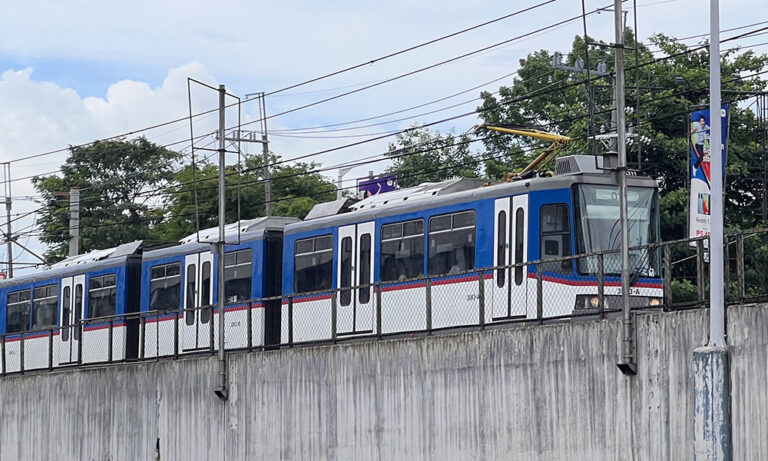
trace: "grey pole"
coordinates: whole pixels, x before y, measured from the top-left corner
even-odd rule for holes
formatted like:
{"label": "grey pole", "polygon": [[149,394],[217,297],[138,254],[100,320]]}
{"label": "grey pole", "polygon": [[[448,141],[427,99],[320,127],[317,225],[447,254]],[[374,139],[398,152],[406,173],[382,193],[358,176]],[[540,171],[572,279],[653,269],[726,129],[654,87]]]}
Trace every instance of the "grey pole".
{"label": "grey pole", "polygon": [[227,380],[227,370],[225,350],[225,314],[224,271],[225,245],[225,162],[225,104],[226,90],[224,85],[219,85],[219,134],[219,166],[219,236],[217,244],[218,262],[217,270],[218,286],[217,306],[218,310],[218,350],[219,372],[219,383],[214,391],[219,398],[225,401],[228,397]]}
{"label": "grey pole", "polygon": [[627,194],[626,174],[627,172],[625,106],[624,51],[624,30],[622,4],[622,0],[614,0],[615,40],[615,81],[616,144],[618,155],[618,167],[617,171],[619,187],[621,245],[621,287],[623,318],[623,350],[621,362],[617,365],[624,374],[632,375],[636,373],[632,327],[629,302],[629,260],[628,237]]}
{"label": "grey pole", "polygon": [[719,0],[710,0],[710,189],[711,194],[710,237],[710,328],[708,346],[695,349],[693,354],[694,376],[694,459],[698,461],[728,461],[732,459],[730,402],[730,387],[729,356],[725,336],[724,270],[723,247],[723,190],[721,100],[721,92],[719,22]]}
{"label": "grey pole", "polygon": [[8,274],[8,278],[13,278],[13,263],[12,240],[11,213],[12,208],[11,195],[10,163],[4,163],[5,171],[5,200],[7,219],[6,241],[8,258],[7,264]]}
{"label": "grey pole", "polygon": [[271,181],[269,167],[269,150],[268,145],[266,113],[265,97],[265,93],[261,93],[262,133],[262,144],[264,168],[265,205],[265,212],[267,217],[271,216]]}
{"label": "grey pole", "polygon": [[710,120],[711,215],[710,258],[710,326],[709,347],[722,347],[726,346],[724,323],[724,307],[723,212],[722,124],[721,119],[721,90],[718,0],[710,0],[710,10]]}
{"label": "grey pole", "polygon": [[70,236],[68,257],[77,256],[79,253],[79,216],[80,212],[79,189],[75,187],[70,188],[69,197],[70,219],[69,222],[69,234]]}

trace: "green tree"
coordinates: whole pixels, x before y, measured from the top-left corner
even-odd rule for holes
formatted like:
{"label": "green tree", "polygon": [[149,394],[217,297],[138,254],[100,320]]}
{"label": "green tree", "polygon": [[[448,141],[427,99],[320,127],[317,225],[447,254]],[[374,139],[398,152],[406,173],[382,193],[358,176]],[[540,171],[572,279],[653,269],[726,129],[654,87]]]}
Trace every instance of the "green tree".
{"label": "green tree", "polygon": [[[650,45],[636,42],[629,28],[624,39],[629,48],[637,47],[640,66],[635,71],[635,54],[631,51],[625,53],[627,107],[634,107],[639,100],[640,110],[628,117],[627,123],[633,132],[649,139],[650,143],[642,146],[642,171],[659,178],[661,191],[662,235],[664,239],[684,238],[687,234],[687,177],[689,124],[688,112],[708,106],[708,49],[693,49],[671,37],[659,34],[650,38]],[[589,98],[584,75],[553,70],[551,64],[553,53],[541,49],[521,61],[520,71],[510,87],[501,87],[498,97],[483,92],[483,102],[478,111],[484,122],[534,127],[572,137],[574,141],[561,155],[589,153]],[[760,174],[759,124],[754,112],[734,103],[731,107],[730,136],[728,145],[726,225],[735,229],[754,227],[759,223],[759,210],[763,192]],[[754,74],[768,66],[768,55],[758,55],[751,51],[731,50],[723,52],[722,65],[724,102],[742,100],[748,92],[765,90],[766,82]],[[540,152],[538,141],[514,136],[490,136],[484,143],[489,157],[501,157],[501,168],[519,169]],[[609,129],[613,94],[609,76],[594,79],[591,86],[594,96],[594,130]],[[598,62],[605,62],[611,72],[614,61],[612,49],[606,47],[589,47],[590,68]],[[574,65],[577,59],[586,59],[583,37],[575,37],[570,52],[562,59],[565,64]],[[627,148],[630,166],[638,166],[637,142]],[[670,59],[655,59],[650,47],[662,50]],[[738,80],[731,75],[742,75]],[[598,144],[597,152],[604,151]]]}
{"label": "green tree", "polygon": [[50,263],[63,259],[68,254],[69,222],[69,207],[68,194],[71,187],[80,188],[80,252],[86,252],[96,249],[107,248],[133,241],[153,238],[152,228],[163,216],[152,206],[151,195],[145,195],[144,191],[167,186],[173,178],[174,166],[180,158],[179,154],[154,144],[143,138],[131,140],[98,141],[85,147],[72,147],[60,175],[33,178],[34,186],[45,202],[38,219],[38,224],[42,232],[40,239],[49,246],[44,256]]}
{"label": "green tree", "polygon": [[[156,227],[155,234],[164,240],[173,241],[195,232],[197,218],[201,229],[213,227],[218,224],[218,166],[205,161],[194,168],[189,164],[176,174],[174,184],[166,190],[163,217],[163,222]],[[270,168],[272,203],[272,214],[276,216],[290,216],[303,218],[315,204],[334,200],[336,195],[336,185],[314,171],[319,165],[315,163],[296,163],[292,164],[278,163]],[[226,167],[226,221],[230,223],[242,219],[249,219],[266,215],[263,175],[263,157],[246,155],[239,175],[235,166]],[[270,165],[280,161],[280,157],[272,154]],[[197,194],[197,211],[195,207],[195,189]],[[239,218],[238,213],[238,196],[239,200]]]}
{"label": "green tree", "polygon": [[418,128],[401,133],[396,136],[395,142],[390,143],[387,155],[393,160],[393,166],[389,167],[386,172],[395,176],[398,186],[402,188],[411,187],[426,182],[440,181],[456,177],[477,177],[480,172],[481,162],[472,154],[470,146],[470,138],[465,135],[456,136],[452,133],[444,135],[437,131],[431,131],[425,128]]}

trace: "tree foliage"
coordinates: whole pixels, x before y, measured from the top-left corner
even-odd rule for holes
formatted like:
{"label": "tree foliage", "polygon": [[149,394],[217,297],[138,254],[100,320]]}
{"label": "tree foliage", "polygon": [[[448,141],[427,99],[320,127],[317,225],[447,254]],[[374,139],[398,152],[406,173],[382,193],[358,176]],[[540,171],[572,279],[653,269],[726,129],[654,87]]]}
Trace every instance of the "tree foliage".
{"label": "tree foliage", "polygon": [[[625,52],[626,86],[626,106],[634,108],[639,101],[639,110],[627,116],[628,129],[648,140],[638,158],[638,142],[627,147],[629,164],[659,179],[661,191],[662,235],[664,239],[684,238],[687,234],[687,212],[689,112],[708,106],[709,55],[706,48],[689,47],[673,38],[660,34],[650,38],[650,45],[636,42],[629,28],[624,39],[628,47],[637,47],[639,67],[635,65],[634,51]],[[560,155],[606,151],[602,145],[591,146],[587,140],[590,129],[589,89],[594,95],[592,133],[610,130],[610,113],[613,97],[610,77],[594,78],[588,91],[585,75],[552,69],[552,51],[540,50],[524,58],[511,87],[501,86],[498,96],[483,92],[483,103],[478,109],[479,116],[486,124],[504,124],[528,126],[569,136],[575,140]],[[724,102],[732,101],[728,151],[726,208],[726,225],[732,228],[748,228],[758,224],[762,193],[759,125],[754,112],[737,103],[750,97],[750,92],[765,90],[766,82],[756,74],[768,65],[768,55],[758,55],[751,51],[730,50],[722,52],[722,66]],[[485,142],[487,157],[508,156],[504,166],[518,170],[540,152],[538,141],[514,136],[491,136]],[[605,62],[610,73],[614,66],[613,51],[608,47],[589,47],[589,63],[593,70],[598,62]],[[587,60],[583,37],[575,37],[570,52],[563,56],[563,63],[573,67],[578,59]],[[661,50],[667,59],[655,58],[650,48]]]}
{"label": "tree foliage", "polygon": [[389,145],[388,156],[392,159],[393,165],[387,169],[387,173],[395,176],[398,186],[402,188],[411,187],[426,182],[440,181],[458,176],[465,177],[477,177],[480,172],[481,161],[471,153],[470,138],[466,135],[455,136],[452,132],[446,135],[423,128],[418,128],[398,134],[395,141]]}
{"label": "tree foliage", "polygon": [[[218,225],[218,166],[205,161],[194,168],[189,164],[176,174],[174,185],[167,189],[162,222],[155,231],[156,235],[164,240],[173,241],[195,232],[198,218],[200,230]],[[289,164],[279,163],[270,167],[272,204],[272,215],[304,218],[316,203],[335,200],[336,186],[318,173],[312,171],[319,166],[314,163],[299,163]],[[240,174],[235,166],[228,166],[226,170],[226,221],[230,223],[242,219],[249,219],[265,215],[266,209],[264,189],[263,160],[262,156],[245,156]],[[270,164],[278,163],[281,158],[273,154],[270,158]],[[197,195],[197,211],[195,207],[195,191]],[[238,213],[238,196],[239,200],[239,218]]]}
{"label": "tree foliage", "polygon": [[40,239],[49,246],[45,256],[50,263],[64,258],[68,252],[69,224],[69,188],[80,188],[80,251],[85,252],[95,249],[106,248],[133,241],[152,238],[152,228],[162,219],[162,215],[153,207],[151,194],[144,194],[147,190],[165,187],[173,178],[173,168],[180,155],[141,138],[130,140],[98,141],[87,146],[70,148],[70,154],[61,169],[61,175],[33,178],[33,185],[46,203],[39,214],[38,225],[42,232]]}

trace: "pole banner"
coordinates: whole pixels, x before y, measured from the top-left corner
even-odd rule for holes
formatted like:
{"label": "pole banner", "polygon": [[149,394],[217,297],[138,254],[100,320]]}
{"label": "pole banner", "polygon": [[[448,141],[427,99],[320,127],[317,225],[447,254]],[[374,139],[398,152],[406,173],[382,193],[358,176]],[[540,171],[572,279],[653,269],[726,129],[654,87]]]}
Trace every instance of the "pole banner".
{"label": "pole banner", "polygon": [[[690,165],[689,227],[689,238],[708,236],[710,232],[710,181],[711,177],[710,162],[710,109],[704,109],[690,113],[690,119],[691,129],[690,134],[691,138]],[[725,177],[727,128],[728,116],[728,104],[723,104],[720,113],[720,121],[722,128],[722,150],[723,174]],[[691,242],[694,247],[696,242]],[[706,240],[705,246],[709,244]]]}

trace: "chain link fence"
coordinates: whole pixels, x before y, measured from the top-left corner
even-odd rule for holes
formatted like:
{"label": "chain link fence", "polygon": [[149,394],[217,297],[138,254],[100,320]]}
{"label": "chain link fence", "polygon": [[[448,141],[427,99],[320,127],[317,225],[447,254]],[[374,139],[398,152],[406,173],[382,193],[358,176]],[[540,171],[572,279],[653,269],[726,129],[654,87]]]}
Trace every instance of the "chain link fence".
{"label": "chain link fence", "polygon": [[[252,300],[227,306],[225,316],[225,349],[230,350],[254,350],[364,339],[368,340],[465,329],[480,329],[511,324],[538,324],[576,319],[589,320],[619,316],[622,310],[621,257],[619,250],[612,250],[585,255],[556,257],[522,263],[343,288]],[[219,348],[218,333],[219,312],[212,305],[193,309],[142,312],[82,320],[74,325],[3,335],[0,339],[0,375],[75,366],[178,357],[187,354],[215,354]],[[708,241],[705,237],[657,243],[630,249],[630,308],[633,313],[655,312],[707,307],[709,292]],[[729,304],[756,302],[768,299],[768,228],[727,236],[725,240],[725,275],[726,299]]]}

